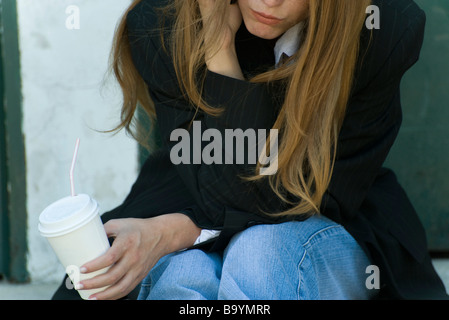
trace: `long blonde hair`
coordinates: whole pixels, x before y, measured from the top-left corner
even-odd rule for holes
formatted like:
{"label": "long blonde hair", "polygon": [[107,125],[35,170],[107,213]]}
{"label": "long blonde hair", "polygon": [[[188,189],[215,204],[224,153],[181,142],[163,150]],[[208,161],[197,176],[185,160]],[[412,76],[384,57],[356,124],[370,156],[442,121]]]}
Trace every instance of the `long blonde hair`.
{"label": "long blonde hair", "polygon": [[[289,209],[271,214],[277,215],[304,214],[311,215],[319,212],[322,199],[330,183],[336,153],[338,136],[345,114],[352,87],[355,69],[359,53],[360,36],[366,16],[365,11],[371,0],[309,0],[309,16],[306,22],[304,41],[299,51],[289,59],[292,63],[286,63],[282,66],[259,75],[249,80],[260,83],[282,80],[286,83],[286,92],[282,107],[273,128],[279,130],[280,136],[278,156],[278,170],[276,174],[268,177],[255,174],[247,179],[253,181],[268,179],[271,187],[278,197],[289,205]],[[214,19],[215,28],[204,30],[197,0],[172,0],[166,12],[174,13],[175,22],[169,43],[178,80],[186,98],[200,110],[213,116],[218,116],[223,109],[208,106],[202,97],[202,84],[205,74],[199,76],[199,70],[203,70],[206,49],[204,45],[204,38],[213,39],[210,35],[218,34],[217,30],[223,27],[226,19],[223,13],[230,1],[218,1],[209,19]],[[125,19],[123,18],[116,33],[115,43],[112,53],[112,64],[114,72],[122,89],[124,98],[120,124],[116,129],[126,128],[130,132],[138,101],[150,117],[154,117],[154,108],[145,85],[132,63]],[[136,0],[129,9],[130,10],[142,0]],[[217,47],[217,43],[208,43],[213,48]],[[299,201],[291,201],[292,197]]]}

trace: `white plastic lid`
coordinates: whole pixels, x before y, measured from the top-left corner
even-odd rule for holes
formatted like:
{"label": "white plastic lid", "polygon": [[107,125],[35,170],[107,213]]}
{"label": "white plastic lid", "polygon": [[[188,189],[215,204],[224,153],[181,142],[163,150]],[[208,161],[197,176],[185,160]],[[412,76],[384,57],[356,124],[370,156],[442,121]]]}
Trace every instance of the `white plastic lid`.
{"label": "white plastic lid", "polygon": [[39,216],[39,224],[38,228],[42,236],[47,237],[56,237],[70,232],[86,224],[98,214],[98,205],[96,201],[89,196],[84,194],[81,194],[76,196],[70,196],[57,201],[47,207]]}

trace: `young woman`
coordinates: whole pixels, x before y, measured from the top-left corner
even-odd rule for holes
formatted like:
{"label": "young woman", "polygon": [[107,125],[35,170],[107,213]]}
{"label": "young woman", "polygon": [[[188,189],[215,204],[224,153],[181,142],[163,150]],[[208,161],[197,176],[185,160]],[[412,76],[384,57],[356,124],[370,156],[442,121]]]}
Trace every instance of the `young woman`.
{"label": "young woman", "polygon": [[[137,103],[156,120],[163,146],[151,153],[129,195],[121,206],[103,216],[108,235],[115,239],[110,250],[103,256],[83,266],[82,272],[90,272],[112,265],[108,273],[80,283],[80,289],[110,286],[104,291],[94,295],[92,299],[115,299],[123,297],[140,285],[140,299],[341,299],[400,298],[445,298],[445,289],[430,263],[424,231],[414,210],[392,172],[382,165],[397,135],[401,121],[399,86],[402,76],[418,59],[424,32],[425,16],[412,0],[384,1],[353,0],[208,0],[140,0],[133,3],[118,28],[113,55],[114,71],[123,90],[122,127],[133,133]],[[237,161],[238,149],[226,149],[218,140],[231,132],[266,132],[271,129],[279,135],[265,135],[253,146],[246,135],[246,145],[258,151],[276,145],[275,167],[262,174],[264,155],[258,164]],[[365,24],[368,5],[379,7],[380,29],[369,30]],[[184,133],[190,139],[183,149],[178,148]],[[186,161],[173,164],[173,150]],[[207,164],[198,155],[212,156],[216,161]],[[220,161],[218,154],[233,161]]]}

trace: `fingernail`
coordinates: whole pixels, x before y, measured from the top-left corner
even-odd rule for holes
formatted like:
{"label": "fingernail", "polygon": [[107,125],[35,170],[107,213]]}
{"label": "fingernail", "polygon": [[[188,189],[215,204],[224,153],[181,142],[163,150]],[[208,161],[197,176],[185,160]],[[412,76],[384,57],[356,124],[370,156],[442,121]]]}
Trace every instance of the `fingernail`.
{"label": "fingernail", "polygon": [[80,270],[81,273],[86,273],[87,272],[87,268],[85,267],[81,267]]}
{"label": "fingernail", "polygon": [[97,297],[89,297],[88,300],[97,300]]}
{"label": "fingernail", "polygon": [[82,290],[84,287],[84,285],[80,283],[79,283],[75,285],[75,289],[78,290]]}

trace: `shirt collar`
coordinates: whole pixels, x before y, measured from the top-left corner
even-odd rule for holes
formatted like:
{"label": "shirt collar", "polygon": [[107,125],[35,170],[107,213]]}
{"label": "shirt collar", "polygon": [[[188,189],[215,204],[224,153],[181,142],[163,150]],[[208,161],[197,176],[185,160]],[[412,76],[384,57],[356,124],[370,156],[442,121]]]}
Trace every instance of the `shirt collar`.
{"label": "shirt collar", "polygon": [[280,61],[283,54],[287,55],[289,57],[295,54],[298,50],[302,41],[301,36],[301,32],[304,27],[304,21],[302,21],[285,32],[277,41],[274,48],[275,59],[276,67]]}

